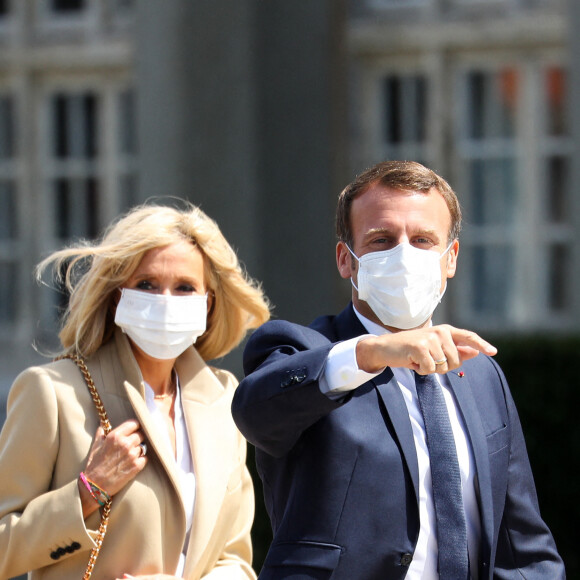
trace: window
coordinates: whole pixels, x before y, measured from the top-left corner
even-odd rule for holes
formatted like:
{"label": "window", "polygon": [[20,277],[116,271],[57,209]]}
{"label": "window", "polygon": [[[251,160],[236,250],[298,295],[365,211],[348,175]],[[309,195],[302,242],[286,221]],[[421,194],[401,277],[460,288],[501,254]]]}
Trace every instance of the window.
{"label": "window", "polygon": [[405,159],[424,160],[425,152],[427,113],[427,82],[424,76],[420,74],[401,75],[397,74],[392,74],[383,77],[382,92],[382,139],[383,159]]}
{"label": "window", "polygon": [[[80,80],[68,78],[51,80],[41,91],[40,98],[44,106],[41,126],[44,130],[39,148],[43,151],[40,170],[43,192],[40,213],[44,218],[38,228],[38,244],[46,252],[81,239],[93,239],[99,235],[104,227],[123,210],[137,202],[135,152],[136,148],[133,89],[126,82],[119,79],[105,79],[95,74]],[[44,291],[41,296],[40,329],[43,339],[49,341],[56,316],[65,304],[66,296],[57,291],[50,294]]]}
{"label": "window", "polygon": [[65,240],[75,237],[94,237],[98,234],[99,202],[99,180],[97,174],[98,139],[97,128],[97,96],[93,93],[87,92],[76,94],[57,93],[52,97],[50,105],[50,117],[52,128],[52,149],[53,169],[50,188],[53,200],[55,237],[61,240]]}
{"label": "window", "polygon": [[390,8],[401,8],[423,6],[421,5],[431,4],[433,0],[366,0],[366,4],[371,8],[379,9]]}
{"label": "window", "polygon": [[14,323],[16,312],[17,280],[16,269],[19,256],[15,250],[18,234],[18,226],[16,201],[15,132],[14,104],[11,96],[0,93],[0,237],[0,278],[3,282],[0,286],[0,324]]}
{"label": "window", "polygon": [[85,7],[85,0],[50,0],[50,7],[53,12],[60,13],[74,13],[83,10]]}
{"label": "window", "polygon": [[572,242],[572,231],[570,199],[569,161],[570,139],[567,130],[570,124],[568,118],[565,98],[567,82],[566,73],[561,67],[549,66],[542,71],[543,103],[544,108],[540,159],[542,170],[540,213],[544,218],[541,241],[547,250],[547,259],[549,266],[544,287],[545,301],[550,312],[565,314],[571,305],[572,297],[568,273],[572,267],[569,247]]}
{"label": "window", "polygon": [[568,125],[565,102],[566,76],[562,67],[533,62],[516,63],[512,65],[466,70],[460,74],[459,111],[457,118],[458,136],[455,146],[459,165],[460,184],[458,188],[463,205],[466,225],[462,239],[462,265],[465,288],[460,297],[462,316],[467,322],[483,326],[500,326],[508,324],[516,328],[565,325],[572,308],[570,278],[565,275],[571,266],[570,245],[572,241],[569,205],[569,164],[570,142],[565,130]]}
{"label": "window", "polygon": [[119,148],[117,159],[119,164],[119,184],[120,204],[123,209],[127,209],[136,204],[138,200],[136,162],[137,147],[135,99],[134,91],[130,89],[126,89],[119,93],[117,103],[117,110],[119,134],[118,142]]}

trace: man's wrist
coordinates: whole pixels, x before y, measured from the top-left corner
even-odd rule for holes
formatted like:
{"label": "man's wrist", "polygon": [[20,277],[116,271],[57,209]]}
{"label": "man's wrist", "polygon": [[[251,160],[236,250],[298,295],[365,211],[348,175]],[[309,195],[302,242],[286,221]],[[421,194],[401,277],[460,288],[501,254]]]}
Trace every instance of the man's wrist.
{"label": "man's wrist", "polygon": [[356,344],[356,359],[359,369],[368,373],[380,373],[385,367],[384,361],[378,356],[378,336],[370,335],[362,339]]}

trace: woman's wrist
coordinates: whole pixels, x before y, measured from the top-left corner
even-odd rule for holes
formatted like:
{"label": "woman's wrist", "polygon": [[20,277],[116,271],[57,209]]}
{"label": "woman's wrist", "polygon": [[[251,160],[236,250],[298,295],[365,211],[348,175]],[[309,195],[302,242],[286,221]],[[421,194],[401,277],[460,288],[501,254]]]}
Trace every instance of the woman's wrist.
{"label": "woman's wrist", "polygon": [[88,487],[79,474],[79,478],[77,480],[77,484],[81,501],[82,511],[83,515],[83,519],[85,519],[94,512],[98,510],[100,506],[99,502],[94,497],[90,490],[90,483]]}
{"label": "woman's wrist", "polygon": [[111,500],[110,495],[102,488],[94,482],[86,477],[85,472],[80,472],[79,479],[85,487],[95,502],[101,507],[102,507]]}

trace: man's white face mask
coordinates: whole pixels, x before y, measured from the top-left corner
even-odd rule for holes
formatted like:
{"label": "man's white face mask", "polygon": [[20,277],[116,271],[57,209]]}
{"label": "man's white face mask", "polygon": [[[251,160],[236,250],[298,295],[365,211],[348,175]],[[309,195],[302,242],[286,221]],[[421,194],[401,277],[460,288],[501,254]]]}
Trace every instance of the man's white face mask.
{"label": "man's white face mask", "polygon": [[368,253],[359,258],[346,246],[359,263],[358,278],[358,288],[351,277],[351,283],[358,292],[358,297],[367,302],[374,313],[385,326],[401,329],[409,329],[419,327],[428,320],[441,300],[444,292],[441,292],[441,273],[440,260],[449,250],[452,244],[441,254],[434,251],[417,248],[407,243],[402,243],[391,249]]}
{"label": "man's white face mask", "polygon": [[120,300],[116,308],[115,322],[145,353],[154,358],[163,360],[176,358],[195,342],[206,329],[207,313],[207,295],[176,296],[150,293],[142,291],[123,288]]}

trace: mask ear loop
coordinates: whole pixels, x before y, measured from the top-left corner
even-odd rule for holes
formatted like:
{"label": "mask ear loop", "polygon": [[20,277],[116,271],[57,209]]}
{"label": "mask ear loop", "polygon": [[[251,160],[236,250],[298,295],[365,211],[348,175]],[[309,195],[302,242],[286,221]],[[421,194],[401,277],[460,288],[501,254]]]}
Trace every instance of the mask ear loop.
{"label": "mask ear loop", "polygon": [[[358,256],[354,253],[347,243],[345,241],[345,245],[351,254],[357,261],[360,265],[360,260]],[[351,284],[355,289],[357,292],[358,294],[358,288],[355,284],[353,279],[351,275],[351,278],[350,276]]]}
{"label": "mask ear loop", "polygon": [[[448,246],[444,252],[440,254],[440,259],[447,254],[455,241],[455,238]],[[445,286],[441,292],[440,293],[438,304],[440,304],[445,293],[447,288],[447,283],[446,281]]]}
{"label": "mask ear loop", "polygon": [[440,254],[440,258],[447,254],[455,241],[455,240],[456,239],[452,240],[444,251]]}

